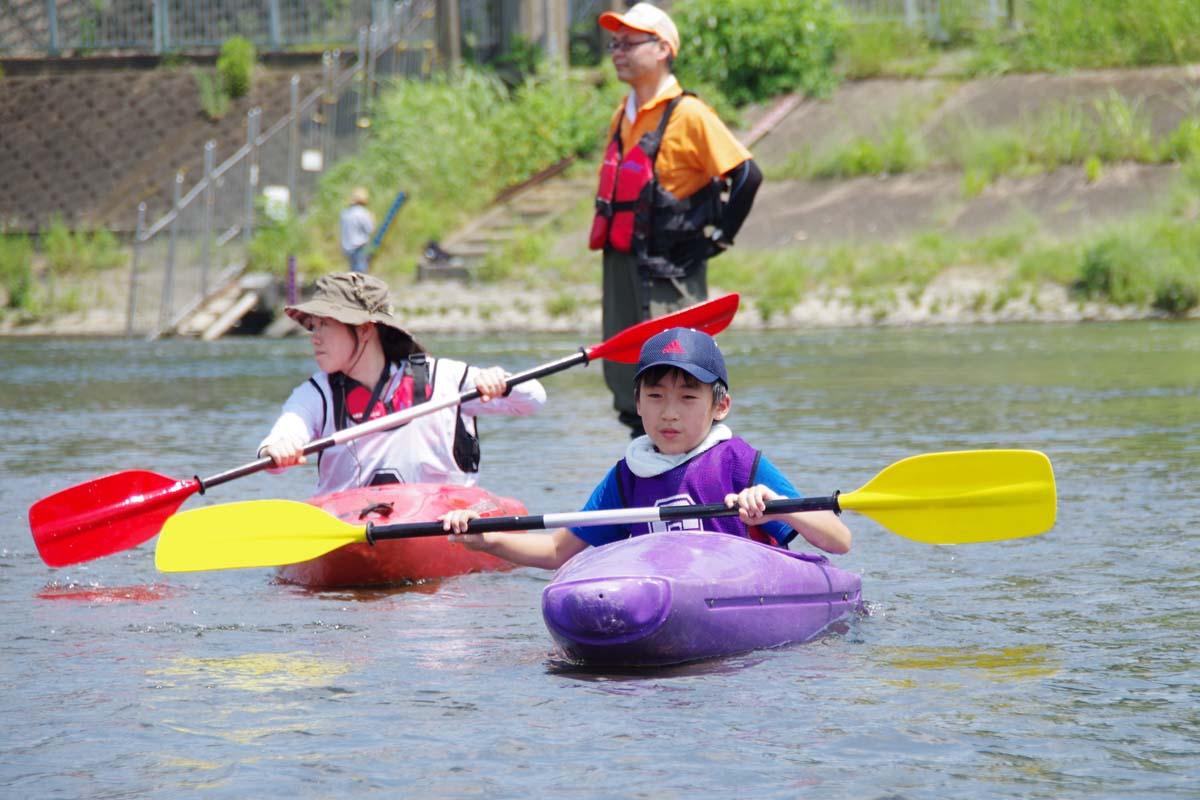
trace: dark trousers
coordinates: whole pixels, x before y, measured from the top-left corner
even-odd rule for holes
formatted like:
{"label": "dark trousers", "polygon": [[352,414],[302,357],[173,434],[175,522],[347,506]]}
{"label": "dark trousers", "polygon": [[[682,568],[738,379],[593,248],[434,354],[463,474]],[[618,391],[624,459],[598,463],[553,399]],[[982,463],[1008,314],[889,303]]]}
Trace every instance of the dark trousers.
{"label": "dark trousers", "polygon": [[[648,283],[639,273],[635,255],[606,249],[603,256],[603,333],[605,340],[630,327],[649,318],[655,318],[707,300],[707,261],[700,261],[687,277],[675,279],[650,279]],[[641,422],[636,410],[633,381],[637,364],[622,364],[606,359],[603,364],[606,383],[614,398],[613,405],[621,422],[629,426],[635,434],[641,434]]]}

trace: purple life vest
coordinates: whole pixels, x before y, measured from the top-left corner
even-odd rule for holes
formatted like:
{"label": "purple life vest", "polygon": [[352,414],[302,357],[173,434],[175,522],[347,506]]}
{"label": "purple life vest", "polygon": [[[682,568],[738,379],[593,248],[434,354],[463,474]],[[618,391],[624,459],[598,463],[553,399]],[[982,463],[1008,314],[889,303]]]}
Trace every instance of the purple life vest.
{"label": "purple life vest", "polygon": [[[670,506],[722,503],[727,494],[739,492],[753,484],[761,453],[738,436],[722,442],[668,471],[646,479],[634,475],[623,458],[617,465],[617,480],[623,507]],[[631,536],[664,531],[717,531],[754,539],[737,516],[696,520],[675,520],[630,524]]]}

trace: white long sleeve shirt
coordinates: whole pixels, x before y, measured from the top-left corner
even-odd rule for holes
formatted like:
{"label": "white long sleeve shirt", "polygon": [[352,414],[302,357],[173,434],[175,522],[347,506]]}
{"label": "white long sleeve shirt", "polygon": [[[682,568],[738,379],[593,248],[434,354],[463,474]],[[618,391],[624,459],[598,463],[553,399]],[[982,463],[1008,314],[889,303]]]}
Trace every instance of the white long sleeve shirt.
{"label": "white long sleeve shirt", "polygon": [[[317,495],[370,484],[380,474],[403,483],[444,483],[474,485],[478,472],[465,472],[457,466],[453,452],[458,406],[452,406],[413,420],[403,427],[371,434],[327,449],[319,454]],[[282,412],[259,447],[287,438],[300,446],[335,433],[333,390],[326,372],[317,372],[309,380],[295,388],[283,406]],[[475,416],[500,414],[522,416],[534,413],[544,405],[547,394],[538,380],[529,380],[514,386],[508,396],[494,398],[486,403],[476,400],[462,405],[461,410],[467,430],[475,434]],[[474,389],[478,368],[456,360],[428,357],[432,404]],[[403,376],[403,369],[394,369],[383,396],[390,397]]]}

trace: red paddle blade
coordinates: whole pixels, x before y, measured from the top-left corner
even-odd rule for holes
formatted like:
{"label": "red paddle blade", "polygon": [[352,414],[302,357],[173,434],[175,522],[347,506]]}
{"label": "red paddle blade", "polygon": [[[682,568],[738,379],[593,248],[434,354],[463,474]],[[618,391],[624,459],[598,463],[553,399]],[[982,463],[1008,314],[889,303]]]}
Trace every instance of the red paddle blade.
{"label": "red paddle blade", "polygon": [[157,534],[165,522],[186,499],[201,488],[197,478],[180,481],[148,471],[127,471],[110,475],[66,489],[38,501],[30,508],[29,519],[34,541],[43,560],[49,566],[60,567],[95,559],[137,546]]}
{"label": "red paddle blade", "polygon": [[653,336],[667,329],[677,327],[694,328],[715,336],[730,324],[737,311],[740,299],[738,293],[730,293],[706,302],[698,304],[664,316],[646,321],[626,329],[600,344],[587,349],[586,354],[590,360],[601,358],[622,363],[637,363],[642,345]]}

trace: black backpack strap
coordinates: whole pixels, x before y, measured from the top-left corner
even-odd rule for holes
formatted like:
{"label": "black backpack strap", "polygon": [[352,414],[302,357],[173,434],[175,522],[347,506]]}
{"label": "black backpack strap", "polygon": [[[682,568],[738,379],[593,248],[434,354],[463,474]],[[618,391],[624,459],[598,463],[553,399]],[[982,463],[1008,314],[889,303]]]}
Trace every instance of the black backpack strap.
{"label": "black backpack strap", "polygon": [[342,372],[329,374],[329,380],[332,398],[332,407],[334,430],[340,430],[345,416],[346,377]]}
{"label": "black backpack strap", "polygon": [[328,419],[328,401],[323,391],[320,386],[314,378],[310,377],[308,381],[318,393],[322,401],[322,416],[321,425],[319,429],[323,435]]}
{"label": "black backpack strap", "polygon": [[[320,386],[314,378],[310,377],[309,381],[322,399],[322,419],[320,429],[322,436],[324,434],[328,420],[329,402]],[[319,474],[324,449],[317,454],[317,469]],[[337,395],[337,391],[333,392],[335,398]],[[336,373],[339,377],[342,373]],[[330,376],[331,382],[334,376]]]}
{"label": "black backpack strap", "polygon": [[[474,418],[474,433],[468,430],[463,417],[461,403],[457,410],[453,453],[457,466],[463,471],[469,473],[478,472],[481,460],[481,449],[478,434],[478,418]],[[469,366],[464,370],[458,386],[461,395],[469,370]]]}
{"label": "black backpack strap", "polygon": [[648,156],[652,163],[656,162],[657,157],[667,125],[675,108],[685,96],[696,96],[691,92],[685,90],[679,95],[669,101],[655,131],[645,134],[639,141],[639,146]]}
{"label": "black backpack strap", "polygon": [[413,379],[413,406],[429,401],[430,372],[427,355],[423,352],[417,352],[408,355],[406,369]]}
{"label": "black backpack strap", "polygon": [[[335,430],[341,430],[350,426],[351,422],[346,411],[345,402],[348,389],[347,385],[351,379],[339,372],[329,376],[333,399],[334,420]],[[373,390],[365,410],[368,418],[375,405],[379,400],[386,386],[390,381],[390,368],[386,364],[382,373]],[[392,410],[389,402],[385,400],[385,410],[389,412]]]}

